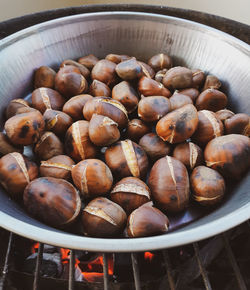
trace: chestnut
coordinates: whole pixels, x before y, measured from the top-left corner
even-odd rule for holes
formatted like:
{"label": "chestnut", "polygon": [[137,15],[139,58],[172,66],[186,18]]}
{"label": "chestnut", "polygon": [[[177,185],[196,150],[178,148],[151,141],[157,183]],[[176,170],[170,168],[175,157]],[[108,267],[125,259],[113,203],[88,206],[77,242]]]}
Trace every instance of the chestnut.
{"label": "chestnut", "polygon": [[82,161],[81,161],[74,166],[71,173],[73,181],[75,185],[80,191],[80,192],[85,199],[92,199],[99,196],[103,196],[108,194],[112,186],[113,182],[113,178],[112,174],[110,170],[106,164],[100,160],[96,159],[87,159]]}
{"label": "chestnut", "polygon": [[92,80],[96,79],[104,83],[109,86],[112,85],[114,85],[116,83],[117,79],[116,70],[115,72],[116,65],[115,63],[105,59],[101,59],[103,60],[100,60],[96,63],[91,72],[91,76]]}
{"label": "chestnut", "polygon": [[172,63],[172,59],[168,55],[163,53],[159,53],[159,54],[152,56],[148,61],[148,65],[150,65],[156,72],[163,69],[169,69],[171,68],[173,64]]}
{"label": "chestnut", "polygon": [[152,206],[151,203],[147,203],[136,209],[129,215],[127,223],[127,232],[129,237],[132,238],[143,237],[163,234],[167,232],[169,228],[169,221],[166,215],[164,214],[158,209]]}
{"label": "chestnut", "polygon": [[110,54],[109,54],[104,58],[106,59],[113,62],[117,64],[123,61],[125,61],[131,59],[131,57],[127,55]]}
{"label": "chestnut", "polygon": [[57,73],[55,79],[55,86],[56,90],[64,96],[64,97],[69,98],[73,96],[81,94],[87,91],[88,89],[88,84],[85,78],[77,67],[69,65],[66,66],[62,67],[61,67]]}
{"label": "chestnut", "polygon": [[58,136],[62,136],[63,138],[68,128],[72,125],[73,121],[71,117],[65,113],[60,111],[49,109],[47,109],[44,114],[43,117],[43,118],[45,122],[45,130],[50,131],[51,131],[57,135]]}
{"label": "chestnut", "polygon": [[37,158],[41,160],[47,160],[55,156],[63,154],[63,145],[59,138],[53,133],[47,131],[46,133],[45,131],[36,144],[34,148],[34,152]]}
{"label": "chestnut", "polygon": [[138,91],[144,96],[159,96],[170,97],[171,95],[170,91],[166,88],[160,83],[150,78],[144,76],[142,77],[141,77],[138,83]]}
{"label": "chestnut", "polygon": [[137,94],[131,85],[127,81],[123,81],[114,86],[112,90],[112,98],[120,102],[126,109],[128,113],[130,113],[134,111],[137,107],[139,100],[139,98]]}
{"label": "chestnut", "polygon": [[83,65],[89,69],[92,70],[94,66],[99,60],[97,57],[92,54],[91,54],[84,56],[78,59],[78,63],[82,64]]}
{"label": "chestnut", "polygon": [[193,102],[195,102],[200,93],[198,89],[194,88],[186,88],[188,89],[184,89],[178,90],[178,93],[189,96]]}
{"label": "chestnut", "polygon": [[126,133],[127,133],[127,138],[133,141],[138,142],[141,137],[150,132],[151,132],[151,127],[147,124],[141,120],[139,119],[131,119],[133,120],[129,121]]}
{"label": "chestnut", "polygon": [[152,78],[152,80],[155,76],[155,72],[153,68],[147,64],[141,61],[138,61],[138,62],[141,66],[143,75],[149,78]]}
{"label": "chestnut", "polygon": [[64,98],[61,95],[61,94],[54,90],[53,89],[41,87],[37,89],[32,92],[32,106],[43,114],[46,110],[47,109],[61,110],[65,102]]}
{"label": "chestnut", "polygon": [[197,110],[209,110],[215,112],[217,111],[225,108],[227,104],[227,97],[225,94],[218,90],[214,89],[209,89],[205,90],[200,94],[196,100],[195,107],[196,105]]}
{"label": "chestnut", "polygon": [[171,149],[171,145],[168,143],[163,141],[154,133],[148,133],[141,138],[139,142],[139,145],[144,149],[148,156],[153,162],[165,156],[170,154]]}
{"label": "chestnut", "polygon": [[3,156],[0,160],[0,182],[10,196],[14,198],[18,198],[22,197],[25,188],[29,182],[38,177],[38,168],[36,164],[28,159],[27,157],[17,152],[13,152]]}
{"label": "chestnut", "polygon": [[167,71],[167,69],[162,69],[164,70],[159,70],[155,75],[154,79],[158,82],[162,83],[163,78],[165,75]]}
{"label": "chestnut", "polygon": [[218,111],[215,113],[217,119],[221,120],[223,123],[224,125],[225,120],[233,116],[234,114],[235,116],[235,113],[227,109],[223,109]]}
{"label": "chestnut", "polygon": [[14,99],[10,101],[10,102],[6,108],[5,112],[6,118],[7,119],[11,118],[12,117],[17,114],[17,111],[21,108],[25,107],[30,109],[29,103],[23,99]]}
{"label": "chestnut", "polygon": [[249,137],[250,135],[250,118],[248,114],[240,113],[238,114],[236,114],[229,118],[224,121],[225,133],[226,134],[241,134]]}
{"label": "chestnut", "polygon": [[201,110],[203,111],[198,111],[198,124],[197,128],[195,132],[191,137],[193,141],[201,146],[205,146],[208,142],[214,138],[221,136],[224,132],[224,128],[222,122],[218,119],[217,119],[215,114],[211,111],[205,110]]}
{"label": "chestnut", "polygon": [[30,145],[36,143],[42,133],[44,129],[44,121],[42,115],[39,111],[35,110],[30,112],[16,115],[7,120],[4,126],[5,131],[7,136],[12,143],[16,145]]}
{"label": "chestnut", "polygon": [[197,202],[202,205],[207,206],[211,206],[219,203],[222,199],[225,193],[225,182],[223,177],[217,171],[212,169],[205,166],[197,166],[192,172],[190,179],[190,184],[192,192],[192,198]]}
{"label": "chestnut", "polygon": [[197,145],[191,142],[187,142],[189,143],[181,143],[176,146],[173,152],[173,157],[177,159],[183,163],[187,168],[187,169],[192,170],[196,167],[202,164],[204,160],[203,157],[203,152],[201,148]]}
{"label": "chestnut", "polygon": [[71,180],[71,172],[72,168],[75,163],[71,158],[66,155],[57,155],[45,161],[41,161],[41,164],[39,169],[40,173],[41,176],[46,177],[50,177],[59,178],[67,180]]}
{"label": "chestnut", "polygon": [[155,202],[156,206],[160,209],[166,212],[179,212],[183,210],[188,206],[189,200],[189,179],[187,170],[183,163],[176,159],[167,155],[167,156],[160,159],[154,164],[150,172],[148,181],[148,185],[151,191],[152,198]]}
{"label": "chestnut", "polygon": [[193,102],[190,97],[184,94],[182,94],[178,92],[174,92],[174,93],[169,99],[171,105],[171,109],[172,111],[177,109],[187,104],[193,104]]}
{"label": "chestnut", "polygon": [[213,75],[207,75],[205,81],[202,91],[204,91],[208,89],[219,89],[221,87],[221,83],[217,77]]}
{"label": "chestnut", "polygon": [[78,95],[71,98],[65,103],[62,109],[62,111],[70,116],[73,120],[77,121],[83,118],[83,108],[87,101],[88,101],[94,98],[92,96],[88,94],[81,94],[83,95]]}
{"label": "chestnut", "polygon": [[138,105],[138,115],[143,121],[148,122],[153,122],[157,121],[167,114],[171,109],[171,105],[169,99],[165,97],[161,96],[150,96],[148,97],[143,97],[140,101]]}
{"label": "chestnut", "polygon": [[199,69],[195,69],[193,70],[192,70],[193,86],[194,87],[198,89],[202,86],[205,80],[205,73]]}
{"label": "chestnut", "polygon": [[62,68],[66,66],[74,66],[79,69],[80,72],[85,79],[89,77],[90,73],[90,72],[87,67],[82,64],[80,64],[80,63],[73,60],[67,59],[69,60],[65,60],[60,64],[60,68]]}
{"label": "chestnut", "polygon": [[168,70],[163,78],[163,85],[167,88],[171,90],[188,88],[192,87],[193,83],[193,75],[191,70],[185,67],[177,66],[178,67],[174,67]]}
{"label": "chestnut", "polygon": [[104,83],[101,82],[97,80],[93,80],[89,88],[89,92],[92,96],[96,97],[100,96],[105,97],[110,97],[111,95],[111,91],[109,87]]}
{"label": "chestnut", "polygon": [[123,231],[126,224],[127,217],[125,211],[117,204],[104,197],[98,197],[88,203],[86,207],[83,209],[81,219],[83,226],[85,234],[89,236],[98,237],[115,237],[120,235]]}
{"label": "chestnut", "polygon": [[146,184],[142,181],[139,179],[135,177],[127,177],[122,179],[117,183],[115,185],[111,192],[110,196],[112,201],[120,205],[125,211],[128,216],[133,210],[150,201],[150,190]]}
{"label": "chestnut", "polygon": [[14,152],[23,153],[23,146],[17,146],[13,145],[6,135],[7,134],[3,134],[5,133],[0,132],[0,156],[6,155],[6,154]]}
{"label": "chestnut", "polygon": [[108,117],[101,115],[93,114],[89,124],[89,137],[92,143],[93,142],[95,145],[100,146],[108,146],[115,142],[119,140],[120,136],[120,132],[118,128],[118,124]]}
{"label": "chestnut", "polygon": [[126,108],[118,101],[111,98],[100,97],[96,97],[86,103],[83,109],[83,114],[85,119],[89,121],[94,113],[106,116],[112,119],[114,122],[118,123],[119,128],[124,128],[127,126],[128,118]]}
{"label": "chestnut", "polygon": [[36,179],[29,183],[25,189],[23,199],[25,207],[30,214],[41,221],[47,224],[52,226],[61,228],[73,223],[79,215],[81,207],[81,200],[79,195],[77,191],[73,185],[65,180],[51,177],[42,177]]}
{"label": "chestnut", "polygon": [[156,133],[163,141],[167,141],[172,144],[176,143],[180,143],[191,137],[195,131],[197,127],[198,123],[198,114],[196,109],[193,104],[188,104],[184,106],[169,113],[161,119],[158,122],[156,126]]}
{"label": "chestnut", "polygon": [[65,150],[68,155],[76,161],[80,161],[89,158],[95,158],[96,154],[97,154],[97,150],[94,144],[92,144],[89,138],[89,122],[87,121],[82,120],[74,123],[71,126],[67,131],[65,137]]}
{"label": "chestnut", "polygon": [[116,65],[115,71],[120,78],[127,81],[132,80],[134,80],[142,76],[143,72],[142,73],[142,68],[141,66],[135,58],[134,57],[128,60],[124,61],[123,61]]}
{"label": "chestnut", "polygon": [[221,136],[214,139],[209,142],[206,147],[204,151],[204,158],[207,166],[218,171],[225,177],[229,178],[240,179],[245,172],[249,169],[250,165],[250,141],[248,137],[243,135],[237,134],[231,134],[229,135]]}
{"label": "chestnut", "polygon": [[123,141],[120,141],[108,147],[105,153],[105,161],[111,170],[114,175],[119,178],[130,176],[137,177],[143,179],[146,175],[148,167],[148,159],[146,154],[142,147],[128,139]]}
{"label": "chestnut", "polygon": [[35,71],[34,78],[34,87],[36,88],[45,87],[53,89],[54,88],[55,78],[56,72],[51,68],[47,66],[41,66]]}

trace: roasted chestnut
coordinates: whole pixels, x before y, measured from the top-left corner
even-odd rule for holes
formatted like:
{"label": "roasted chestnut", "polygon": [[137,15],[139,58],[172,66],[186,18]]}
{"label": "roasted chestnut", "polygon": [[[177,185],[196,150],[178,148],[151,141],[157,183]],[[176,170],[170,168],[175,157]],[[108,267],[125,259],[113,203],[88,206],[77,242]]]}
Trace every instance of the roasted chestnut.
{"label": "roasted chestnut", "polygon": [[87,55],[78,59],[78,62],[86,67],[91,70],[92,70],[94,66],[99,60],[97,57],[92,54],[88,54],[90,55]]}
{"label": "roasted chestnut", "polygon": [[115,142],[119,140],[120,136],[120,132],[118,128],[118,124],[108,117],[101,115],[99,115],[93,114],[89,124],[89,137],[92,143],[93,142],[95,145],[100,146],[108,146]]}
{"label": "roasted chestnut", "polygon": [[18,145],[30,145],[36,143],[42,133],[44,129],[44,122],[43,117],[39,111],[35,110],[30,112],[16,115],[7,120],[4,126],[4,128],[6,132],[6,134],[13,144]]}
{"label": "roasted chestnut", "polygon": [[221,86],[221,84],[219,80],[216,76],[212,75],[207,75],[205,81],[202,91],[209,89],[219,89]]}
{"label": "roasted chestnut", "polygon": [[144,150],[137,144],[128,139],[123,141],[120,141],[108,147],[105,153],[105,160],[114,175],[115,175],[119,178],[130,176],[137,177],[143,179],[146,175],[148,167],[148,159],[146,154]]}
{"label": "roasted chestnut", "polygon": [[192,99],[188,96],[184,94],[178,93],[180,92],[175,92],[169,99],[171,105],[171,109],[172,111],[177,109],[187,104],[193,104],[193,103]]}
{"label": "roasted chestnut", "polygon": [[163,78],[163,85],[167,88],[171,90],[188,88],[192,87],[193,83],[193,75],[191,70],[185,67],[177,66],[178,67],[174,67],[168,70]]}
{"label": "roasted chestnut", "polygon": [[134,57],[128,60],[124,61],[123,61],[116,65],[115,71],[120,78],[127,81],[136,79],[142,76],[143,75],[141,66],[135,58]]}
{"label": "roasted chestnut", "polygon": [[163,141],[167,141],[172,144],[177,143],[183,142],[192,136],[196,129],[198,124],[198,114],[196,108],[191,104],[189,104],[169,113],[157,122],[156,129],[157,134]]}
{"label": "roasted chestnut", "polygon": [[197,145],[191,142],[187,142],[189,143],[181,143],[176,146],[173,152],[173,157],[177,159],[183,163],[187,168],[187,169],[192,170],[196,167],[202,164],[204,160],[203,157],[203,152],[201,148]]}
{"label": "roasted chestnut", "polygon": [[250,135],[250,118],[248,114],[240,113],[238,114],[236,114],[229,118],[224,121],[225,133],[228,134],[241,134],[249,137]]}
{"label": "roasted chestnut", "polygon": [[65,60],[60,64],[60,68],[62,68],[66,66],[74,66],[79,69],[80,72],[84,78],[88,78],[90,74],[90,72],[87,67],[82,64],[80,64],[80,63],[73,60],[67,59],[69,60]]}
{"label": "roasted chestnut", "polygon": [[151,132],[151,127],[147,124],[141,120],[139,119],[131,119],[133,120],[129,121],[127,129],[127,135],[128,139],[129,139],[136,142],[143,136],[148,133]]}
{"label": "roasted chestnut", "polygon": [[169,221],[166,215],[164,214],[158,209],[152,206],[150,202],[149,202],[136,209],[132,212],[128,218],[127,225],[127,233],[130,238],[143,237],[163,234],[167,232],[169,228]]}
{"label": "roasted chestnut", "polygon": [[122,233],[126,224],[127,217],[125,211],[117,204],[104,197],[100,197],[93,200],[83,209],[81,218],[85,234],[89,236],[98,237],[115,237]]}
{"label": "roasted chestnut", "polygon": [[105,59],[101,59],[103,60],[100,60],[96,63],[91,72],[91,77],[93,80],[95,79],[100,81],[104,83],[109,86],[109,85],[113,85],[116,83],[117,79],[116,70],[115,72],[116,65],[115,63]]}
{"label": "roasted chestnut", "polygon": [[111,95],[111,91],[109,87],[104,83],[97,80],[93,80],[89,88],[89,92],[92,96],[97,97],[101,96],[102,97],[110,97]]}
{"label": "roasted chestnut", "polygon": [[217,111],[225,108],[227,104],[227,97],[225,94],[218,90],[214,89],[209,89],[205,90],[200,94],[196,100],[195,107],[196,105],[197,110],[209,110],[215,112]]}
{"label": "roasted chestnut", "polygon": [[167,71],[167,69],[162,69],[164,70],[160,70],[155,74],[155,78],[154,79],[158,82],[162,83],[163,78],[165,75]]}
{"label": "roasted chestnut", "polygon": [[198,88],[200,88],[203,84],[205,80],[205,76],[204,72],[199,69],[195,69],[193,70],[192,70],[193,86],[193,87]]}
{"label": "roasted chestnut", "polygon": [[150,190],[146,184],[142,181],[139,179],[135,177],[126,177],[121,180],[117,183],[115,185],[111,192],[110,196],[112,201],[118,204],[124,209],[128,216],[133,210],[134,210],[150,200]]}
{"label": "roasted chestnut", "polygon": [[17,146],[13,145],[6,135],[7,134],[3,134],[5,133],[0,132],[0,156],[6,155],[6,154],[14,152],[23,153],[23,146]]}
{"label": "roasted chestnut", "polygon": [[106,59],[113,62],[117,64],[123,61],[129,60],[131,57],[127,55],[110,54],[109,54],[104,58]]}
{"label": "roasted chestnut", "polygon": [[59,178],[67,180],[70,180],[71,176],[71,170],[73,166],[74,165],[75,165],[74,161],[69,157],[66,155],[57,155],[45,161],[41,161],[40,169],[40,175],[46,177],[50,177]]}
{"label": "roasted chestnut", "polygon": [[152,78],[152,80],[155,76],[155,72],[153,68],[147,64],[143,62],[139,61],[138,62],[141,66],[143,75],[149,78]]}
{"label": "roasted chestnut", "polygon": [[103,196],[108,194],[112,186],[113,182],[113,178],[112,174],[110,170],[106,164],[100,160],[96,159],[87,159],[82,161],[81,161],[73,167],[72,172],[72,178],[75,185],[80,191],[80,192],[85,199],[92,199],[99,196]]}
{"label": "roasted chestnut", "polygon": [[7,154],[0,159],[0,182],[10,196],[14,198],[21,198],[24,190],[28,183],[34,179],[38,177],[38,168],[36,164],[28,159],[27,157],[17,152]]}
{"label": "roasted chestnut", "polygon": [[246,136],[238,134],[231,134],[229,135],[221,136],[214,139],[209,142],[206,147],[204,151],[204,157],[207,166],[220,172],[224,177],[238,179],[242,178],[242,175],[249,169],[250,165],[250,139]]}
{"label": "roasted chestnut", "polygon": [[223,123],[224,125],[225,120],[232,117],[234,114],[235,116],[235,113],[227,109],[223,109],[218,111],[215,113],[217,119],[221,120]]}
{"label": "roasted chestnut", "polygon": [[97,150],[94,144],[92,144],[89,138],[89,122],[87,121],[82,120],[74,123],[71,126],[67,131],[65,137],[65,150],[68,155],[76,161],[80,161],[89,158],[95,158],[96,154],[97,154]]}
{"label": "roasted chestnut", "polygon": [[161,209],[166,212],[179,212],[183,210],[188,206],[189,200],[189,179],[187,170],[183,163],[176,159],[170,156],[166,156],[158,160],[153,166],[150,172],[148,181],[148,185],[151,191],[152,198],[157,206]]}
{"label": "roasted chestnut", "polygon": [[144,76],[142,77],[141,77],[138,83],[138,91],[144,96],[160,96],[169,97],[171,96],[171,92],[160,83],[150,78]]}
{"label": "roasted chestnut", "polygon": [[7,119],[11,118],[12,117],[17,114],[17,111],[21,108],[25,107],[26,108],[30,108],[29,103],[23,99],[14,99],[10,101],[10,102],[6,108],[5,112],[6,118]]}
{"label": "roasted chestnut", "polygon": [[186,89],[178,90],[178,93],[183,94],[189,96],[192,100],[194,103],[195,101],[199,95],[200,93],[198,89],[194,88],[188,88]]}
{"label": "roasted chestnut", "polygon": [[172,59],[166,54],[160,53],[158,54],[153,56],[149,59],[148,63],[156,72],[163,69],[170,69],[172,66]]}
{"label": "roasted chestnut", "polygon": [[23,198],[25,207],[30,214],[41,221],[52,226],[57,227],[63,227],[74,222],[78,216],[80,212],[81,206],[81,200],[79,195],[77,191],[73,185],[65,180],[51,177],[42,177],[36,179],[29,183],[25,189]]}
{"label": "roasted chestnut", "polygon": [[51,68],[47,66],[41,66],[35,71],[34,80],[34,87],[36,88],[45,87],[53,89],[54,88],[55,78],[56,72]]}

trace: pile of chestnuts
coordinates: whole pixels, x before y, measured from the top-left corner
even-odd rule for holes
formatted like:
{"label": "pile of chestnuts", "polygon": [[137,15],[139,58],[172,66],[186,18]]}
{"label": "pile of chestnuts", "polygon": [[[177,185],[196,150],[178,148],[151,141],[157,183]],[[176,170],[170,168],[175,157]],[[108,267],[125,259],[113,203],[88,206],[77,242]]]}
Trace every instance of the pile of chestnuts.
{"label": "pile of chestnuts", "polygon": [[[6,120],[3,131],[0,135],[0,183],[11,197],[23,205],[29,214],[41,221],[54,227],[70,231],[74,228],[80,229],[78,233],[93,237],[142,237],[166,233],[170,227],[168,217],[189,208],[191,199],[200,207],[214,206],[221,202],[226,192],[226,179],[240,179],[249,168],[250,162],[250,117],[246,114],[240,113],[236,114],[227,109],[228,96],[220,90],[221,82],[215,75],[207,75],[201,70],[178,66],[174,67],[171,57],[163,53],[151,57],[146,63],[127,55],[108,54],[103,60],[93,55],[84,56],[76,60],[64,60],[57,71],[47,66],[39,67],[34,74],[34,90],[30,99],[12,99],[6,109]],[[32,160],[23,154],[24,146],[29,146],[34,154]]]}

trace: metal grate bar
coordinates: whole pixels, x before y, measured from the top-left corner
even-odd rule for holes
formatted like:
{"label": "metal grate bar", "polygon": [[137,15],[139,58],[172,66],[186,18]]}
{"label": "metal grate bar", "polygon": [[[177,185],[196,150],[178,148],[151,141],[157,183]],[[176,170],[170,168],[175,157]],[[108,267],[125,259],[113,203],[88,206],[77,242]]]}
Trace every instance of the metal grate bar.
{"label": "metal grate bar", "polygon": [[38,253],[36,263],[35,273],[33,285],[33,290],[38,290],[39,288],[39,282],[41,266],[43,255],[44,245],[43,243],[39,243]]}
{"label": "metal grate bar", "polygon": [[164,250],[163,253],[164,260],[166,268],[167,275],[168,279],[168,283],[169,283],[170,290],[175,290],[175,285],[174,280],[172,274],[172,270],[171,263],[169,258],[168,251],[166,250]]}
{"label": "metal grate bar", "polygon": [[233,253],[230,245],[228,240],[227,233],[223,233],[222,235],[224,243],[228,258],[234,271],[239,287],[239,289],[243,290],[247,290],[247,288],[244,281],[239,268],[236,261],[235,257]]}
{"label": "metal grate bar", "polygon": [[199,248],[197,243],[193,243],[193,247],[195,252],[195,254],[200,271],[200,272],[202,276],[203,280],[206,290],[212,290],[212,288],[209,280],[208,277],[207,273],[202,263],[199,251]]}
{"label": "metal grate bar", "polygon": [[75,252],[72,250],[70,250],[70,256],[69,273],[69,280],[68,289],[70,290],[74,290],[75,273]]}
{"label": "metal grate bar", "polygon": [[135,287],[136,290],[141,290],[140,276],[139,271],[138,262],[136,253],[131,253],[132,264],[134,277]]}
{"label": "metal grate bar", "polygon": [[108,256],[105,252],[103,255],[103,270],[104,276],[103,274],[104,280],[104,290],[108,290],[109,279],[108,268]]}
{"label": "metal grate bar", "polygon": [[5,286],[8,270],[9,264],[10,253],[11,251],[13,239],[13,234],[14,233],[10,232],[9,237],[8,245],[6,253],[4,267],[2,272],[2,276],[0,280],[0,290],[3,290]]}

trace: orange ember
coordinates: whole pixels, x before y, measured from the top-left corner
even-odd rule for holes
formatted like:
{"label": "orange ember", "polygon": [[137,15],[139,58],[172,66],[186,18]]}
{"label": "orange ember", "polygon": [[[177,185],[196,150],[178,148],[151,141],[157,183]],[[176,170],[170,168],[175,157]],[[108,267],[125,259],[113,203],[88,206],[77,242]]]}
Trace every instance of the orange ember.
{"label": "orange ember", "polygon": [[152,260],[154,256],[155,255],[150,252],[145,252],[144,255],[145,260],[147,260],[152,261]]}
{"label": "orange ember", "polygon": [[60,249],[61,251],[61,255],[62,263],[65,264],[69,262],[69,255],[70,251],[71,250],[62,248]]}
{"label": "orange ember", "polygon": [[36,253],[37,252],[39,247],[39,243],[34,243],[32,246],[31,250],[32,254]]}

